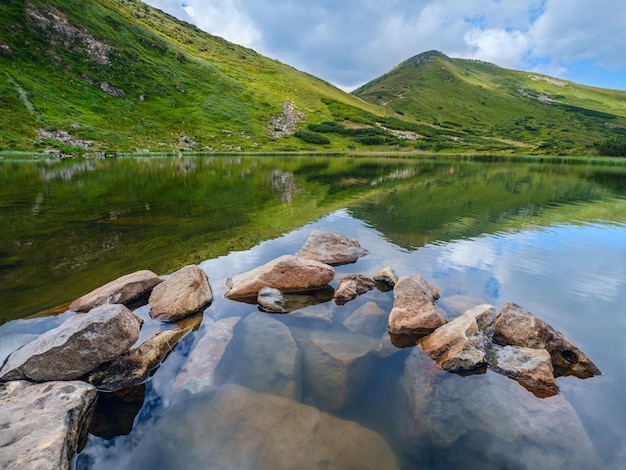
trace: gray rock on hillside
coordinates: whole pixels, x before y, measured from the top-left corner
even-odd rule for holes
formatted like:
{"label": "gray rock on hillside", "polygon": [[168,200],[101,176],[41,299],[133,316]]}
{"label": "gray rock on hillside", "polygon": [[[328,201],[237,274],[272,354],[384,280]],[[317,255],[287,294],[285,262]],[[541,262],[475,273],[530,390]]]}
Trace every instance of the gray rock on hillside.
{"label": "gray rock on hillside", "polygon": [[128,274],[106,284],[80,297],[70,304],[69,310],[77,312],[86,312],[94,308],[103,304],[125,304],[142,295],[150,291],[153,287],[162,282],[161,278],[151,271],[147,270],[143,270]]}
{"label": "gray rock on hillside", "polygon": [[10,355],[0,372],[0,380],[4,381],[26,379],[38,382],[58,380],[73,380],[79,378],[104,363],[110,361],[126,351],[138,340],[141,320],[125,306],[118,304],[106,304],[92,310],[87,314],[78,314],[71,317],[58,327],[48,331]]}
{"label": "gray rock on hillside", "polygon": [[494,341],[504,345],[518,346],[539,349],[546,349],[550,354],[556,376],[573,375],[580,378],[587,378],[601,373],[595,364],[580,350],[575,346],[561,333],[545,322],[518,305],[511,303],[507,303],[496,318],[495,325]]}
{"label": "gray rock on hillside", "polygon": [[467,311],[463,315],[440,327],[420,342],[421,346],[424,352],[433,359],[444,369],[451,372],[468,371],[480,367],[486,366],[488,362],[487,354],[493,332],[493,325],[496,315],[495,306],[484,304]]}
{"label": "gray rock on hillside", "polygon": [[324,287],[334,278],[335,272],[332,267],[326,264],[292,255],[284,255],[276,259],[245,273],[233,277],[227,280],[228,290],[224,296],[232,299],[256,297],[261,289],[266,286],[278,289],[283,293],[298,292],[306,292]]}
{"label": "gray rock on hillside", "polygon": [[414,274],[400,278],[394,288],[394,304],[389,316],[388,325],[388,331],[393,334],[400,335],[423,336],[431,333],[437,328],[445,324],[447,320],[435,308],[434,303],[440,296],[437,288],[418,275]]}
{"label": "gray rock on hillside", "polygon": [[355,299],[359,295],[363,294],[368,291],[373,289],[375,287],[375,283],[372,279],[360,274],[348,274],[342,278],[334,295],[335,301],[338,304],[344,304],[351,300]]}
{"label": "gray rock on hillside", "polygon": [[86,420],[97,395],[96,388],[81,381],[59,382],[50,382],[42,384],[31,384],[25,381],[15,381],[0,386],[0,469],[27,469],[32,470],[69,469],[81,435],[81,431],[86,428]]}
{"label": "gray rock on hillside", "polygon": [[191,328],[167,330],[160,332],[137,347],[122,354],[109,363],[104,364],[87,375],[84,380],[101,390],[109,392],[113,392],[142,383],[147,379],[151,371],[158,367],[163,360],[175,347],[183,336],[190,332]]}
{"label": "gray rock on hillside", "polygon": [[355,262],[361,257],[369,253],[368,251],[361,247],[358,241],[352,238],[331,233],[316,229],[310,235],[305,244],[296,255],[305,258],[335,266]]}
{"label": "gray rock on hillside", "polygon": [[[395,455],[380,435],[353,422],[337,418],[311,407],[286,398],[252,391],[238,385],[228,384],[219,388],[207,403],[206,398],[187,400],[183,405],[172,408],[156,424],[152,440],[144,439],[133,451],[132,459],[147,468],[197,468],[274,470],[323,469],[395,470],[399,468]],[[182,446],[173,446],[172,442],[179,442],[181,434],[189,437]]]}
{"label": "gray rock on hillside", "polygon": [[150,309],[150,316],[154,319],[166,322],[172,322],[183,318],[199,310],[213,300],[212,291],[206,273],[196,265],[188,265],[175,272],[170,278],[154,287],[149,299]]}

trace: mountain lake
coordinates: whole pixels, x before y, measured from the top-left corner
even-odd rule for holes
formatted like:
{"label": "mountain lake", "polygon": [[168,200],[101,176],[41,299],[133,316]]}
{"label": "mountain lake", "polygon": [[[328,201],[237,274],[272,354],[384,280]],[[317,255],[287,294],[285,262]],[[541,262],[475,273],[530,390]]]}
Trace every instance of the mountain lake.
{"label": "mountain lake", "polygon": [[[72,463],[76,469],[291,468],[557,469],[624,468],[626,454],[626,166],[482,161],[460,159],[241,155],[48,161],[0,160],[0,361],[30,339],[57,326],[75,313],[66,311],[67,303],[120,276],[145,268],[166,276],[186,265],[197,264],[208,274],[214,302],[183,323],[194,327],[144,383],[115,394],[100,393],[86,440]],[[586,379],[558,377],[559,395],[539,398],[515,381],[488,369],[472,375],[444,372],[416,346],[396,347],[387,333],[387,320],[394,301],[393,291],[377,287],[344,304],[334,302],[331,295],[318,295],[316,303],[287,314],[266,314],[255,305],[224,298],[226,280],[285,254],[296,254],[315,228],[354,238],[370,253],[351,264],[337,266],[330,293],[345,274],[372,275],[389,265],[399,277],[418,273],[440,290],[437,308],[451,320],[478,304],[493,304],[498,313],[507,302],[515,302],[563,333],[596,364],[603,374]],[[189,364],[190,359],[213,354],[204,340],[220,327],[230,335],[210,372]],[[147,304],[134,311],[144,322],[138,344],[160,331],[181,326],[151,320]],[[360,326],[350,319],[356,311],[372,313]],[[358,459],[372,453],[368,468]]]}

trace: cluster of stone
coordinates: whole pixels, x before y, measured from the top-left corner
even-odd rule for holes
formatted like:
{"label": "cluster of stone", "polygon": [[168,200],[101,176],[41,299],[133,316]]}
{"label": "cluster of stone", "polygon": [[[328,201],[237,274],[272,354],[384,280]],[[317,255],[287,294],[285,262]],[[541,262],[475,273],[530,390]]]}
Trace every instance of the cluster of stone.
{"label": "cluster of stone", "polygon": [[[202,334],[184,362],[172,386],[175,393],[192,395],[207,391],[216,392],[217,409],[247,404],[257,412],[264,409],[268,420],[286,428],[293,424],[281,421],[286,414],[302,416],[312,425],[288,433],[295,446],[314,432],[319,445],[301,456],[303,465],[326,459],[325,452],[333,448],[334,434],[354,434],[354,448],[345,455],[359,468],[397,468],[396,459],[381,437],[361,427],[325,413],[344,410],[362,390],[371,361],[393,354],[398,346],[413,346],[439,370],[458,372],[478,371],[488,367],[519,382],[540,397],[558,394],[557,376],[572,375],[583,378],[601,373],[596,366],[558,331],[515,304],[507,304],[497,316],[494,305],[477,305],[449,323],[436,302],[440,296],[438,289],[416,273],[399,278],[388,265],[371,278],[361,274],[343,275],[336,290],[328,285],[335,277],[335,266],[356,262],[368,252],[353,238],[315,230],[298,253],[281,257],[227,280],[225,298],[256,303],[260,310],[241,318],[202,319]],[[213,296],[207,275],[199,266],[188,265],[164,279],[147,270],[130,273],[75,300],[69,307],[74,314],[56,328],[42,334],[9,355],[0,370],[0,423],[3,427],[0,466],[69,468],[98,391],[115,392],[144,384],[181,339],[199,326],[188,320],[212,303]],[[389,314],[373,302],[367,302],[342,321],[343,331],[326,330],[335,320],[331,311],[320,304],[340,306],[375,288],[382,291],[393,290],[393,306]],[[151,319],[167,323],[167,328],[138,345],[142,320],[130,308],[147,301]],[[218,370],[231,353],[245,359],[246,369],[229,371],[229,379],[238,385],[221,385]],[[48,426],[33,432],[38,423],[20,418],[33,405],[48,417]],[[241,422],[241,438],[255,432],[255,420]],[[291,328],[266,313],[290,314],[281,318],[301,321]],[[316,408],[300,404],[304,382]],[[216,452],[229,447],[217,436],[209,442]],[[197,421],[198,432],[206,433],[203,422]],[[236,330],[245,341],[234,341]],[[280,449],[270,456],[278,462]],[[302,329],[303,321],[316,327]],[[281,345],[278,349],[266,347],[268,343]],[[332,456],[336,461],[345,449]],[[221,409],[216,418],[227,416]]]}

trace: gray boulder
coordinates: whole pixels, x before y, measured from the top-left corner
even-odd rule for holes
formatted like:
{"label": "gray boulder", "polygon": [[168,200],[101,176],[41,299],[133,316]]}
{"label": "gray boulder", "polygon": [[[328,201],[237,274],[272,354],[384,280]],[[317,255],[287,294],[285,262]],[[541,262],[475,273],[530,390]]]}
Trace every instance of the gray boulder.
{"label": "gray boulder", "polygon": [[25,381],[15,381],[0,386],[0,469],[30,469],[34,470],[69,469],[83,431],[86,430],[86,422],[97,395],[96,388],[81,381],[59,382],[51,382],[33,385]]}
{"label": "gray boulder", "polygon": [[104,363],[110,361],[126,351],[138,340],[141,320],[126,307],[119,304],[106,304],[92,310],[87,314],[78,314],[71,317],[58,327],[48,331],[10,355],[0,372],[0,380],[4,381],[26,379],[37,382],[60,380],[73,380],[79,378]]}
{"label": "gray boulder", "polygon": [[400,278],[394,288],[394,304],[389,316],[388,325],[388,331],[396,335],[424,336],[431,333],[437,328],[446,323],[446,318],[436,310],[434,303],[440,297],[438,289],[419,275],[414,274]]}
{"label": "gray boulder", "polygon": [[309,259],[314,260],[334,266],[356,262],[361,257],[369,253],[368,251],[361,247],[358,241],[350,237],[342,236],[316,229],[310,235],[304,246],[298,251],[297,256]]}
{"label": "gray boulder", "polygon": [[128,274],[108,283],[77,299],[70,304],[69,310],[77,312],[87,312],[94,308],[103,304],[125,304],[150,291],[153,287],[162,282],[161,278],[151,271],[147,270],[143,270]]}
{"label": "gray boulder", "polygon": [[292,255],[285,255],[245,273],[233,277],[227,280],[227,286],[229,290],[225,293],[225,297],[234,299],[256,297],[261,289],[266,286],[275,288],[284,293],[299,292],[306,292],[324,287],[334,278],[335,272],[333,268],[326,264]]}
{"label": "gray boulder", "polygon": [[284,294],[278,289],[270,287],[263,287],[259,292],[257,296],[257,303],[262,310],[269,313],[289,313],[325,302],[333,298],[334,291],[329,285],[326,289],[318,289],[308,294]]}
{"label": "gray boulder", "polygon": [[154,319],[166,322],[173,322],[185,317],[199,310],[213,300],[211,288],[206,273],[196,265],[188,265],[175,272],[170,278],[154,287],[149,299],[150,309],[150,316]]}
{"label": "gray boulder", "polygon": [[494,341],[500,344],[538,349],[546,349],[550,354],[556,376],[562,376],[573,375],[580,378],[587,378],[601,373],[595,364],[580,350],[575,346],[561,333],[545,322],[518,305],[508,302],[503,308],[496,319],[495,324]]}
{"label": "gray boulder", "polygon": [[159,366],[164,359],[175,347],[181,338],[189,332],[192,328],[167,330],[160,332],[137,347],[122,354],[109,363],[104,364],[88,374],[83,380],[95,386],[100,390],[110,392],[137,385],[145,381],[150,373]]}

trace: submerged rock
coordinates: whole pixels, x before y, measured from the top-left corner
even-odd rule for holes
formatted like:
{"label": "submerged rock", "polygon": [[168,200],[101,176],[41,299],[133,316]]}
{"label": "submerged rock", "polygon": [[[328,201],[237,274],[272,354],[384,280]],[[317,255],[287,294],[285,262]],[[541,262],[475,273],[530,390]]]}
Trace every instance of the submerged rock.
{"label": "submerged rock", "polygon": [[69,469],[83,433],[86,429],[89,413],[97,395],[96,389],[91,385],[78,381],[51,382],[33,385],[25,381],[18,381],[0,385],[0,468],[13,469]]}
{"label": "submerged rock", "polygon": [[272,316],[259,312],[253,312],[241,320],[237,326],[235,339],[231,342],[226,352],[224,359],[229,366],[220,370],[229,382],[234,382],[258,392],[270,393],[296,400],[300,399],[302,388],[302,364],[300,348],[294,339],[289,328]]}
{"label": "submerged rock", "polygon": [[378,340],[367,336],[356,334],[313,330],[308,332],[300,331],[294,332],[303,352],[304,368],[304,377],[313,400],[316,405],[324,410],[337,411],[346,407],[358,394],[363,393],[363,388],[370,363],[379,344]]}
{"label": "submerged rock", "polygon": [[91,310],[88,315],[78,314],[71,317],[61,325],[41,335],[35,340],[10,355],[0,373],[0,381],[26,379],[38,382],[57,380],[73,380],[79,378],[104,363],[110,361],[126,351],[138,340],[141,320],[126,307],[119,304],[106,304]]}
{"label": "submerged rock", "polygon": [[261,289],[266,286],[278,289],[283,293],[298,292],[304,292],[319,289],[325,286],[334,278],[335,272],[333,268],[326,264],[292,255],[285,255],[245,273],[233,277],[227,280],[228,290],[224,296],[232,299],[252,297],[256,297]]}
{"label": "submerged rock", "polygon": [[451,372],[469,371],[479,367],[485,367],[488,362],[487,355],[493,332],[493,325],[496,315],[495,307],[487,304],[478,306],[471,310],[466,311],[463,315],[440,327],[420,342],[421,346],[424,352],[433,359],[444,369]]}
{"label": "submerged rock", "polygon": [[317,261],[334,266],[356,262],[361,257],[369,253],[368,251],[361,247],[358,241],[352,238],[331,233],[316,229],[311,234],[305,244],[298,252],[297,256]]}
{"label": "submerged rock", "polygon": [[506,346],[501,348],[493,348],[491,355],[491,368],[493,371],[514,379],[536,395],[542,398],[555,395],[559,392],[559,388],[554,376],[550,353],[544,349],[536,349],[513,346]]}
{"label": "submerged rock", "polygon": [[240,317],[230,317],[218,320],[205,319],[203,326],[205,332],[187,358],[183,366],[175,379],[174,390],[186,390],[194,394],[211,390],[216,386],[215,376],[217,367],[221,361],[225,351],[233,336],[233,328],[240,321]]}
{"label": "submerged rock", "polygon": [[394,289],[394,304],[389,316],[388,327],[388,332],[398,335],[408,335],[423,336],[431,333],[437,328],[446,323],[446,319],[435,308],[434,302],[439,298],[439,292],[436,287],[417,274],[401,277]]}
{"label": "submerged rock", "polygon": [[374,337],[379,338],[385,330],[386,320],[388,315],[383,309],[374,302],[368,302],[354,311],[350,316],[343,321],[344,326],[349,332],[364,334]]}
{"label": "submerged rock", "polygon": [[572,405],[561,394],[540,400],[511,379],[487,371],[485,374],[465,376],[446,373],[418,348],[414,348],[406,361],[397,402],[398,431],[405,450],[417,458],[426,454],[439,456],[438,465],[442,468],[464,468],[469,461],[476,468],[561,468],[575,469],[605,468]]}
{"label": "submerged rock", "polygon": [[265,311],[271,313],[287,313],[287,301],[286,299],[280,290],[266,286],[260,290],[257,296],[257,304]]}
{"label": "submerged rock", "polygon": [[150,270],[143,270],[128,274],[106,284],[77,299],[70,304],[69,310],[77,312],[86,312],[102,304],[125,304],[148,292],[155,286],[163,281],[163,280]]}
{"label": "submerged rock", "polygon": [[[200,468],[282,470],[305,469],[363,469],[382,470],[399,468],[396,458],[382,436],[353,422],[337,418],[311,407],[283,397],[255,392],[234,384],[222,385],[211,397],[196,397],[167,411],[154,430],[152,439],[144,439],[132,452],[132,461],[139,462],[147,468]],[[187,437],[180,446],[182,433]]]}
{"label": "submerged rock", "polygon": [[166,322],[177,321],[199,310],[204,306],[209,304],[213,299],[211,288],[206,273],[196,265],[188,265],[175,272],[171,277],[154,288],[149,298],[150,310],[150,316],[154,319]]}
{"label": "submerged rock", "polygon": [[124,353],[109,363],[104,364],[87,375],[84,380],[101,390],[111,392],[137,385],[145,381],[152,370],[159,366],[162,361],[174,348],[182,337],[186,335],[191,329],[164,330],[160,332],[137,347]]}
{"label": "submerged rock", "polygon": [[334,295],[335,301],[338,304],[344,304],[349,301],[354,299],[359,295],[371,290],[375,287],[375,282],[371,279],[363,275],[357,274],[350,274],[343,277]]}
{"label": "submerged rock", "polygon": [[513,303],[507,303],[496,318],[495,325],[494,341],[500,344],[538,349],[546,349],[550,354],[554,371],[557,376],[573,375],[582,378],[587,378],[601,373],[594,363],[580,350],[571,343],[564,335],[542,320],[538,318],[523,308]]}

